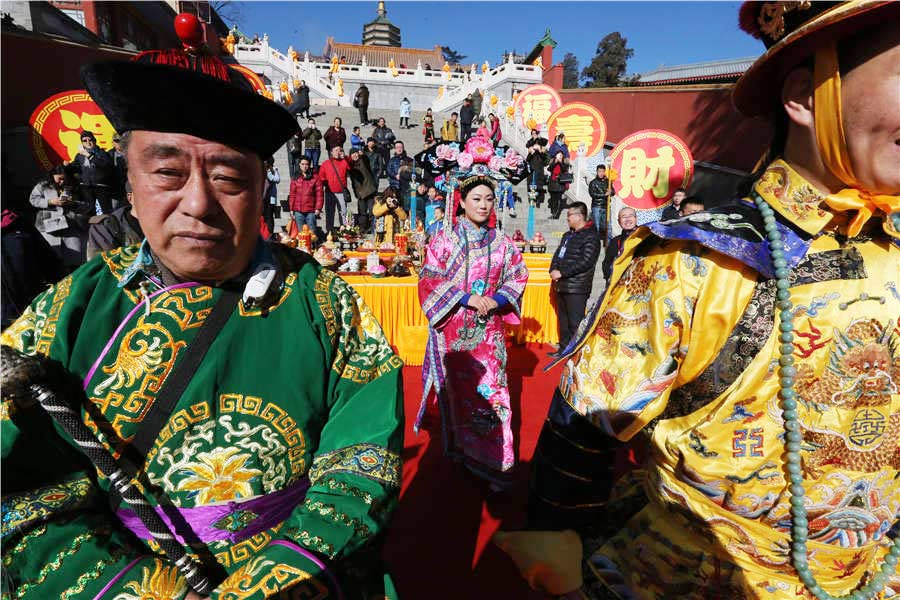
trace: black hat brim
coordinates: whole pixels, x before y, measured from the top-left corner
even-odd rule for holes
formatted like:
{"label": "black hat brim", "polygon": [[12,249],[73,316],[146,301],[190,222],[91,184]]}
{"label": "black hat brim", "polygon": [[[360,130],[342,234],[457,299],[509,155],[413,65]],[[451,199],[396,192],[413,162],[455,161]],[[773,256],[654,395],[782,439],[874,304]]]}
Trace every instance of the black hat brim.
{"label": "black hat brim", "polygon": [[90,64],[82,68],[81,75],[88,92],[119,133],[136,130],[182,133],[252,151],[262,158],[270,156],[288,140],[298,128],[296,120],[282,107],[261,95],[241,89],[232,84],[210,76],[174,66],[134,62],[115,61]]}

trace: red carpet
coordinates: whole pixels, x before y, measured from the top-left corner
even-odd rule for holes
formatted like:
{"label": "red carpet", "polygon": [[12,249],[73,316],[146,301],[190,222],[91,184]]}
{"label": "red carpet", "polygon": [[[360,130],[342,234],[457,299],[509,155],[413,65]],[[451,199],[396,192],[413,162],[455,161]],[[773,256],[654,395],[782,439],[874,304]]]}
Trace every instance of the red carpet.
{"label": "red carpet", "polygon": [[510,495],[490,495],[485,484],[443,456],[439,431],[413,433],[412,426],[421,398],[421,367],[404,368],[406,421],[403,482],[400,504],[394,514],[384,549],[384,556],[402,599],[497,599],[536,600],[544,597],[530,590],[505,554],[488,541],[497,529],[516,529],[524,524],[530,461],[555,387],[560,376],[561,366],[543,374],[542,369],[549,361],[550,346],[536,344],[510,347],[508,372],[512,402],[513,428],[519,445],[516,484]]}

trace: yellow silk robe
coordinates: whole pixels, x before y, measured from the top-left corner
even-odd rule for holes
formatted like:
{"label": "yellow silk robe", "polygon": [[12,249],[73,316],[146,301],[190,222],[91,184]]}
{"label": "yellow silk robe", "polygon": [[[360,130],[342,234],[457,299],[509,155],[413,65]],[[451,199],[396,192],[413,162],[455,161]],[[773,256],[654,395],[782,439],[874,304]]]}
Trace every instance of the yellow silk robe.
{"label": "yellow silk robe", "polygon": [[[567,405],[605,433],[625,442],[642,431],[649,443],[649,456],[643,468],[618,483],[606,508],[607,527],[592,540],[585,538],[587,574],[584,592],[590,597],[604,597],[610,588],[623,598],[811,598],[790,562],[790,494],[785,476],[784,429],[777,397],[779,345],[778,312],[774,307],[774,284],[743,263],[690,241],[660,240],[644,228],[632,237],[615,267],[610,288],[591,325],[592,329],[566,365],[559,391]],[[848,240],[838,234],[848,217],[830,213],[818,192],[783,161],[776,161],[755,184],[756,192],[803,235],[812,236],[809,250],[791,274],[799,421],[804,435],[802,454],[809,528],[809,566],[821,586],[831,594],[848,593],[858,586],[865,573],[878,569],[900,506],[900,258],[895,221],[871,222],[860,236]],[[881,598],[900,593],[900,579],[895,575]]]}

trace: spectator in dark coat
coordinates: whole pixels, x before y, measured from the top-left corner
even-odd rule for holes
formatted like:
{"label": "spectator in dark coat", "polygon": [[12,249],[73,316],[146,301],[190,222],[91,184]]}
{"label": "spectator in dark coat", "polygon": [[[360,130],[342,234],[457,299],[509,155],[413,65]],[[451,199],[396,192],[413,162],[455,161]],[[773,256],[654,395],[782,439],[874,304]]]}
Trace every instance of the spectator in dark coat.
{"label": "spectator in dark coat", "polygon": [[305,85],[305,81],[300,80],[300,86],[294,94],[294,100],[288,110],[292,114],[299,118],[301,115],[308,119],[310,118],[309,110],[310,106],[310,96],[309,87]]}
{"label": "spectator in dark coat", "polygon": [[563,195],[570,185],[563,181],[563,175],[569,172],[569,162],[563,155],[562,151],[558,150],[553,156],[552,161],[548,167],[549,172],[548,189],[550,196],[550,200],[549,205],[552,219],[558,219],[564,206]]}
{"label": "spectator in dark coat", "polygon": [[464,144],[472,134],[472,123],[476,115],[474,111],[471,98],[467,97],[464,101],[459,113],[460,127],[461,127],[460,142]]}
{"label": "spectator in dark coat", "polygon": [[375,196],[378,190],[377,181],[373,174],[370,162],[360,149],[352,149],[349,156],[350,168],[348,173],[357,203],[357,223],[361,231],[368,231],[370,227],[371,215]]}
{"label": "spectator in dark coat", "polygon": [[556,136],[554,141],[551,145],[549,149],[549,153],[551,157],[555,156],[557,152],[561,151],[566,159],[569,159],[569,149],[565,141],[565,136],[562,132]]}
{"label": "spectator in dark coat", "polygon": [[356,106],[359,112],[360,125],[369,125],[369,120],[367,112],[369,103],[369,90],[365,84],[361,84],[354,97],[354,106]]}
{"label": "spectator in dark coat", "polygon": [[574,202],[567,207],[567,216],[569,231],[564,234],[560,244],[551,261],[550,274],[557,296],[557,304],[556,308],[559,326],[559,346],[561,350],[566,347],[585,315],[586,304],[590,295],[594,273],[601,249],[600,239],[592,222],[588,220],[588,210],[583,202]]}
{"label": "spectator in dark coat", "polygon": [[364,152],[369,161],[372,173],[376,180],[376,184],[383,176],[386,169],[386,164],[383,159],[382,155],[379,151],[377,143],[374,137],[369,137],[366,142],[366,148]]}
{"label": "spectator in dark coat", "polygon": [[298,230],[302,230],[303,224],[308,225],[310,231],[315,232],[317,227],[317,219],[324,205],[324,191],[323,182],[318,175],[314,173],[310,160],[306,156],[299,159],[297,177],[291,180],[288,203],[294,220],[297,226]]}
{"label": "spectator in dark coat", "polygon": [[90,221],[87,245],[87,258],[91,259],[98,254],[117,248],[139,243],[143,240],[144,236],[139,222],[132,212],[132,193],[130,184],[126,184],[126,198],[124,204],[109,214],[93,217]]}
{"label": "spectator in dark coat", "polygon": [[[389,161],[387,169],[388,178],[390,187],[394,188],[398,193],[398,197],[403,199],[405,195],[408,199],[409,187],[409,182],[412,177],[413,159],[406,154],[404,145],[402,141],[396,141],[394,144],[395,155]],[[407,208],[408,201],[404,201],[403,206]]]}
{"label": "spectator in dark coat", "polygon": [[323,136],[326,146],[326,151],[330,154],[332,148],[338,147],[342,148],[348,138],[345,130],[342,126],[342,121],[338,116],[334,121],[333,125],[327,129]]}
{"label": "spectator in dark coat", "polygon": [[318,170],[321,148],[322,133],[318,129],[314,119],[309,119],[307,128],[303,129],[302,136],[304,141],[305,155],[309,160],[314,171]]}
{"label": "spectator in dark coat", "polygon": [[480,117],[482,110],[483,98],[483,94],[479,88],[477,87],[471,95],[472,99],[472,109],[473,109],[475,118]]}
{"label": "spectator in dark coat", "polygon": [[588,184],[588,192],[591,199],[591,203],[592,221],[600,234],[601,240],[605,240],[607,236],[607,214],[610,191],[610,183],[606,173],[606,166],[601,164],[596,167],[596,177]]}
{"label": "spectator in dark coat", "polygon": [[121,138],[117,133],[113,137],[113,147],[108,152],[112,166],[113,172],[113,183],[111,191],[114,207],[117,208],[126,203],[125,197],[126,193],[127,173],[127,160],[121,144]]}
{"label": "spectator in dark coat", "polygon": [[527,151],[527,161],[529,169],[529,175],[528,184],[536,188],[537,195],[534,203],[538,207],[542,206],[545,196],[545,188],[547,180],[546,169],[549,163],[549,156],[547,152],[547,139],[539,136],[537,130],[532,130],[532,138],[526,143]]}
{"label": "spectator in dark coat", "polygon": [[83,131],[81,135],[82,148],[67,168],[67,172],[79,182],[79,193],[82,201],[88,205],[98,207],[98,214],[112,212],[112,192],[115,179],[111,160],[109,155],[97,145],[96,138],[91,131]]}
{"label": "spectator in dark coat", "polygon": [[659,220],[664,221],[672,219],[676,219],[682,216],[681,211],[681,206],[686,196],[686,192],[684,188],[678,188],[673,195],[671,203],[663,211],[663,212]]}
{"label": "spectator in dark coat", "polygon": [[297,174],[298,163],[300,158],[303,154],[303,143],[302,132],[299,130],[288,140],[287,145],[289,165],[289,175],[291,179],[295,178]]}
{"label": "spectator in dark coat", "polygon": [[625,240],[634,232],[637,226],[637,219],[635,209],[628,207],[620,209],[618,216],[618,223],[622,229],[622,233],[612,239],[607,249],[603,262],[602,269],[604,277],[608,282],[611,276],[615,259],[622,254],[624,247]]}
{"label": "spectator in dark coat", "polygon": [[393,145],[396,138],[394,133],[386,124],[385,119],[382,117],[377,120],[377,124],[373,131],[372,137],[375,139],[378,150],[381,155],[384,168],[381,175],[385,177],[387,166],[390,160],[390,150]]}

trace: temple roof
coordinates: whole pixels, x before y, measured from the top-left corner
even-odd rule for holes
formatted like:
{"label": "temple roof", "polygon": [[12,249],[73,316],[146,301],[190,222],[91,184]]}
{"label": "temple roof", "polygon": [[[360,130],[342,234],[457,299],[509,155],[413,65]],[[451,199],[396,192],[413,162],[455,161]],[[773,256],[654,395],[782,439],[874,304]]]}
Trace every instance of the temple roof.
{"label": "temple roof", "polygon": [[368,66],[387,67],[390,59],[394,59],[395,66],[399,68],[401,64],[405,64],[407,68],[415,69],[420,60],[423,66],[428,63],[433,69],[440,69],[445,62],[441,48],[438,44],[432,49],[421,49],[333,42],[333,37],[328,36],[323,54],[329,61],[333,55],[338,57],[345,56],[347,64],[358,65],[364,55]]}
{"label": "temple roof", "polygon": [[757,59],[753,57],[669,66],[662,66],[655,70],[638,75],[637,85],[657,85],[699,82],[706,82],[714,80],[731,81],[737,80],[752,64]]}
{"label": "temple roof", "polygon": [[532,64],[541,54],[544,47],[549,45],[552,49],[557,47],[557,42],[553,40],[550,34],[550,28],[545,29],[545,33],[541,40],[538,41],[532,50],[528,53],[523,62],[528,65]]}

